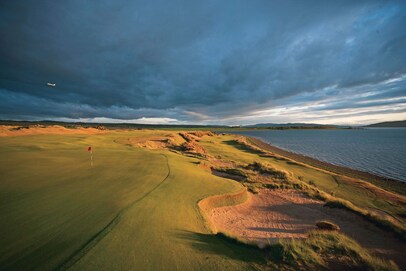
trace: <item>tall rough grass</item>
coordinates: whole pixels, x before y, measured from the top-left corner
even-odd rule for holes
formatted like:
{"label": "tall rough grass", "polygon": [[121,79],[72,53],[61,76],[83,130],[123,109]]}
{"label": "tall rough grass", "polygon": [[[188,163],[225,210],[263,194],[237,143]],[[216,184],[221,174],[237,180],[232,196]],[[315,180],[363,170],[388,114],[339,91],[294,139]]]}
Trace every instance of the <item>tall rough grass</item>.
{"label": "tall rough grass", "polygon": [[278,244],[268,247],[268,253],[269,259],[274,263],[285,266],[289,269],[296,270],[309,270],[329,268],[333,268],[337,265],[345,267],[349,269],[366,270],[399,270],[395,263],[391,261],[384,260],[370,254],[366,249],[361,247],[356,241],[340,233],[328,231],[317,231],[310,232],[307,239],[301,240],[281,240]]}
{"label": "tall rough grass", "polygon": [[295,239],[286,239],[280,240],[275,244],[270,243],[264,247],[260,248],[254,244],[225,233],[217,233],[218,237],[241,246],[250,246],[258,250],[258,253],[262,253],[266,260],[266,264],[273,270],[327,270],[331,269],[338,270],[362,270],[385,271],[399,271],[398,267],[393,261],[385,260],[370,254],[367,249],[360,246],[357,242],[345,235],[334,231],[314,230],[308,233],[308,238],[299,240]]}
{"label": "tall rough grass", "polygon": [[288,181],[289,179],[289,175],[288,173],[284,171],[278,170],[270,166],[258,161],[255,161],[247,166],[247,169],[251,169],[251,170],[259,172],[259,173],[268,175],[273,178],[284,181]]}

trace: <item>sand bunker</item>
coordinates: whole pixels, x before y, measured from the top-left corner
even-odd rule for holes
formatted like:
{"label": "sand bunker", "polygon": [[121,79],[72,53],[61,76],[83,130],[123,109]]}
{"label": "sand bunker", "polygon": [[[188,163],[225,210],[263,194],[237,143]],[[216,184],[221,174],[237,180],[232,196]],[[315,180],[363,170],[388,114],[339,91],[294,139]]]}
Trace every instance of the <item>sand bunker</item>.
{"label": "sand bunker", "polygon": [[406,262],[402,255],[406,255],[406,248],[401,241],[397,239],[391,234],[383,231],[357,215],[341,209],[335,209],[323,206],[323,202],[312,199],[297,191],[293,190],[269,190],[263,189],[256,195],[251,194],[247,201],[238,205],[215,208],[207,215],[218,231],[226,233],[256,244],[263,246],[269,243],[273,243],[281,238],[305,238],[308,231],[316,228],[316,222],[322,220],[329,220],[340,226],[342,232],[355,239],[362,245],[378,255],[395,260],[401,266],[405,266]]}
{"label": "sand bunker", "polygon": [[318,220],[325,218],[315,209],[322,206],[322,202],[311,199],[293,190],[262,190],[256,195],[251,195],[248,201],[240,205],[223,207],[212,210],[211,215],[211,219],[219,231],[228,232],[235,236],[239,236],[249,241],[253,241],[259,244],[270,241],[274,241],[280,238],[305,238],[307,230],[316,229],[315,224]]}

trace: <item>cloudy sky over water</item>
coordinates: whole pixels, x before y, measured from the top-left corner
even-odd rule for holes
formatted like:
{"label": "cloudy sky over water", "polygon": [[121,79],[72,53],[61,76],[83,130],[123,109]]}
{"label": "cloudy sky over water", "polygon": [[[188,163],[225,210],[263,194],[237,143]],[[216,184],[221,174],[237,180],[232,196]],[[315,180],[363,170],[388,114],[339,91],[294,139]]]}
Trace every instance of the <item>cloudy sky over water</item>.
{"label": "cloudy sky over water", "polygon": [[[343,1],[310,0],[284,1],[231,0],[183,1],[118,1],[55,1],[5,0],[0,2],[0,119],[37,120],[41,119],[146,123],[237,124],[297,122],[356,124],[406,119],[406,1]],[[56,83],[55,87],[47,86],[47,82]]]}

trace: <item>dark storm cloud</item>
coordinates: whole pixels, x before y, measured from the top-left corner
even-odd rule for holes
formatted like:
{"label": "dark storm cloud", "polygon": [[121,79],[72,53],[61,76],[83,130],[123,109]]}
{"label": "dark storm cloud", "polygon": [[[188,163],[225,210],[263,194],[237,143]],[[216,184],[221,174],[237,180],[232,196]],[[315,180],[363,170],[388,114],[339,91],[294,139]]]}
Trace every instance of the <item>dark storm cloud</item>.
{"label": "dark storm cloud", "polygon": [[[180,121],[227,122],[235,116],[254,115],[257,111],[318,101],[326,101],[317,108],[310,107],[307,111],[317,110],[321,111],[368,107],[405,103],[405,83],[400,79],[406,72],[406,4],[401,1],[97,1],[93,2],[83,1],[14,1],[1,1],[0,8],[0,116],[10,118],[112,118],[116,119],[165,118],[176,119]],[[355,91],[357,96],[351,101],[338,98]],[[56,88],[47,87],[46,82],[56,82]],[[364,94],[370,92],[373,87],[375,92],[372,97]],[[385,80],[391,80],[391,88],[384,84]],[[369,97],[377,101],[364,102]]]}

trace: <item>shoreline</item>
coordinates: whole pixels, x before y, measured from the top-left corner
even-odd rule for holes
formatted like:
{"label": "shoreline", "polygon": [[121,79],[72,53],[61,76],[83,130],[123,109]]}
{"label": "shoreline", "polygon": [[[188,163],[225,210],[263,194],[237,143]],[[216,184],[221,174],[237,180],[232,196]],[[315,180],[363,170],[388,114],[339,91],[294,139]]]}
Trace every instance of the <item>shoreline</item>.
{"label": "shoreline", "polygon": [[276,147],[257,138],[249,136],[243,135],[255,146],[261,149],[272,152],[285,157],[296,161],[302,163],[327,171],[337,174],[363,180],[379,186],[394,192],[400,193],[404,195],[406,194],[406,182],[399,180],[385,177],[381,176],[368,172],[350,168],[344,166],[340,166],[323,161],[319,160],[315,158],[300,154],[289,151]]}

